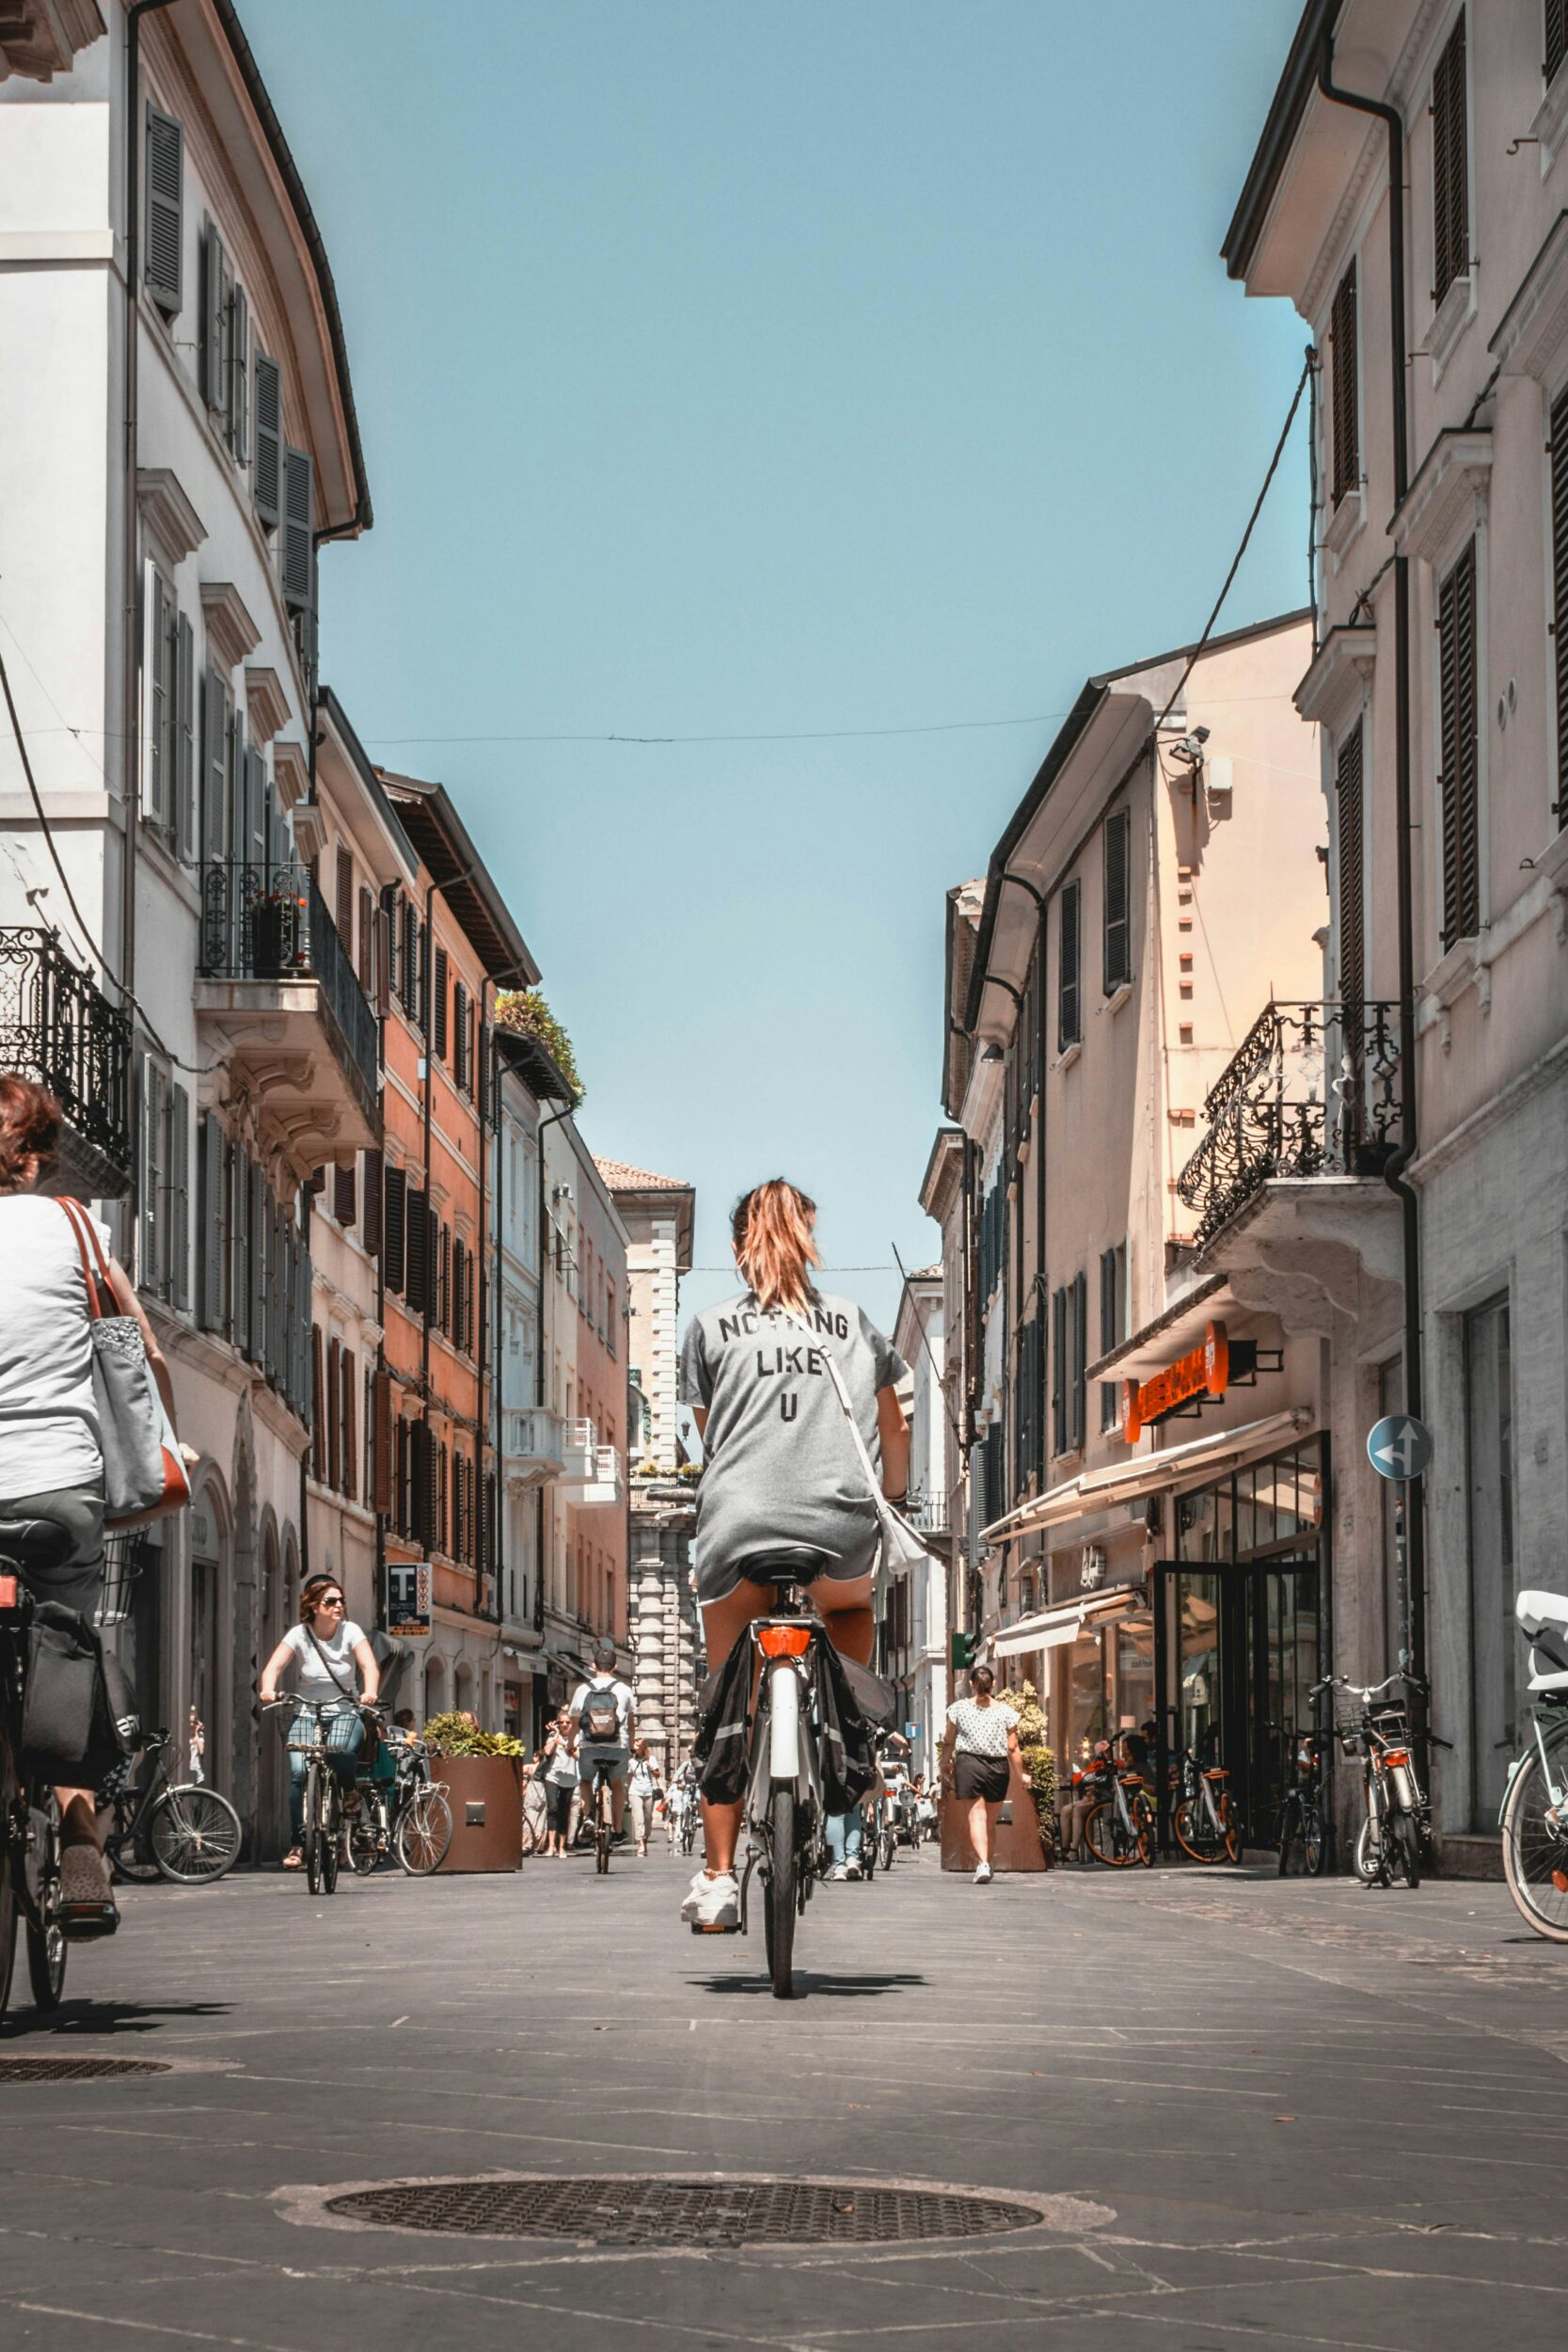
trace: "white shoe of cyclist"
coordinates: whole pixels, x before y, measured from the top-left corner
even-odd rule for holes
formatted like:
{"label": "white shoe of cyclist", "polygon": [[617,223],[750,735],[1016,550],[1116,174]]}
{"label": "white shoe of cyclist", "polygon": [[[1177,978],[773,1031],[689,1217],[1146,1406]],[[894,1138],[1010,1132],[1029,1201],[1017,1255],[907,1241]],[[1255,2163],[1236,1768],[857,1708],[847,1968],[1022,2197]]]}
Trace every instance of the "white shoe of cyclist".
{"label": "white shoe of cyclist", "polygon": [[732,1871],[710,1878],[705,1870],[699,1873],[681,1907],[681,1915],[696,1931],[734,1931],[739,1925],[739,1885]]}
{"label": "white shoe of cyclist", "polygon": [[993,1876],[992,1867],[989,1861],[983,1861],[977,1867],[974,1874],[974,1884],[983,1884],[990,1883]]}
{"label": "white shoe of cyclist", "polygon": [[859,1860],[849,1860],[839,1874],[847,1881],[858,1883],[863,1880],[863,1872]]}

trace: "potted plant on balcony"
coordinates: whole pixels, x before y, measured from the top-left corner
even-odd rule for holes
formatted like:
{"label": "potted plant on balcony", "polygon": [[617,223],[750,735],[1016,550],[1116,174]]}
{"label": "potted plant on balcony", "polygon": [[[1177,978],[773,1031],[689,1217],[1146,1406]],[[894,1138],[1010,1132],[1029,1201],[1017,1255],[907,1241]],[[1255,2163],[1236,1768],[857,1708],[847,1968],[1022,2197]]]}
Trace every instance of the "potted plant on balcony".
{"label": "potted plant on balcony", "polygon": [[519,1867],[521,1849],[523,1749],[519,1740],[509,1735],[484,1732],[466,1711],[448,1711],[428,1720],[423,1735],[431,1753],[433,1777],[445,1786],[453,1825],[451,1843],[440,1868],[443,1873],[504,1872]]}
{"label": "potted plant on balcony", "polygon": [[531,1044],[547,1065],[547,1074],[557,1078],[573,1106],[579,1108],[585,1097],[569,1036],[538,989],[499,991],[496,995],[494,1016],[496,1027]]}
{"label": "potted plant on balcony", "polygon": [[307,898],[280,873],[270,878],[266,887],[251,901],[250,914],[253,967],[258,977],[285,977],[307,965]]}

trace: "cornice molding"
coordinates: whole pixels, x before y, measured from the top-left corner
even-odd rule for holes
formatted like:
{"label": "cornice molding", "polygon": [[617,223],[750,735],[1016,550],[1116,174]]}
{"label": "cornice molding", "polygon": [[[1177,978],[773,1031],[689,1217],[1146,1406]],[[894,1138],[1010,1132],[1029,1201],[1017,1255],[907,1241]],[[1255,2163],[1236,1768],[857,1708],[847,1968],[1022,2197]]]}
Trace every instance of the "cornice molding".
{"label": "cornice molding", "polygon": [[277,740],[273,749],[274,779],[283,809],[295,813],[295,834],[298,840],[298,813],[301,803],[315,806],[310,801],[310,780],[308,755],[303,746],[292,740]]}
{"label": "cornice molding", "polygon": [[1469,510],[1479,521],[1485,510],[1493,455],[1492,431],[1449,429],[1441,433],[1389,525],[1398,552],[1433,564],[1439,562]]}
{"label": "cornice molding", "polygon": [[1331,629],[1294,691],[1295,706],[1304,720],[1323,725],[1330,734],[1337,734],[1364,700],[1376,665],[1377,631],[1374,625],[1341,625]]}
{"label": "cornice molding", "polygon": [[232,582],[201,582],[200,592],[209,645],[218,658],[219,665],[228,672],[238,668],[261,642],[261,632]]}
{"label": "cornice molding", "polygon": [[253,740],[265,742],[280,733],[291,718],[291,707],[282,683],[275,670],[265,666],[247,666],[245,671],[247,715]]}
{"label": "cornice molding", "polygon": [[1524,276],[1488,346],[1503,373],[1531,377],[1543,383],[1555,374],[1568,340],[1568,210],[1559,214]]}
{"label": "cornice molding", "polygon": [[186,560],[207,539],[206,530],[172,468],[138,469],[136,476],[137,505],[146,532],[171,568]]}

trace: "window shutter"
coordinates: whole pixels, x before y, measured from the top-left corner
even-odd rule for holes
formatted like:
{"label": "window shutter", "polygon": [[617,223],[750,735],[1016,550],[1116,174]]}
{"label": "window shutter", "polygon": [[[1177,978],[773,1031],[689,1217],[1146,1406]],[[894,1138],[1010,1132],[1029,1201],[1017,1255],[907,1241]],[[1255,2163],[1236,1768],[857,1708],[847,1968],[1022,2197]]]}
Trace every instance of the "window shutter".
{"label": "window shutter", "polygon": [[226,323],[226,272],[222,241],[210,219],[204,226],[200,252],[200,294],[201,306],[198,345],[199,379],[202,396],[209,411],[223,412],[228,406],[228,387],[225,364]]}
{"label": "window shutter", "polygon": [[394,1428],[393,1423],[393,1383],[385,1369],[377,1369],[373,1383],[373,1419],[374,1436],[372,1453],[372,1507],[379,1514],[390,1514],[393,1508]]}
{"label": "window shutter", "polygon": [[213,1332],[222,1328],[222,1248],[225,1221],[223,1211],[223,1133],[212,1114],[201,1114],[198,1128],[198,1222],[201,1244],[196,1315],[199,1327]]}
{"label": "window shutter", "polygon": [[375,1006],[377,994],[375,977],[375,930],[374,900],[371,891],[361,884],[357,894],[357,976],[368,1001]]}
{"label": "window shutter", "polygon": [[409,1185],[406,1197],[406,1270],[405,1296],[409,1311],[429,1320],[431,1256],[430,1244],[430,1216],[424,1191]]}
{"label": "window shutter", "polygon": [[325,1483],[326,1454],[325,1421],[326,1389],[324,1361],[323,1338],[320,1327],[313,1324],[311,1327],[311,1391],[309,1404],[311,1437],[311,1470],[318,1483]]}
{"label": "window shutter", "polygon": [[479,1025],[479,1060],[477,1077],[477,1092],[478,1113],[482,1127],[488,1126],[492,1119],[493,1047],[493,1028],[487,1021]]}
{"label": "window shutter", "polygon": [[1131,812],[1124,808],[1113,813],[1104,824],[1103,992],[1108,997],[1132,978],[1130,882],[1130,840]]}
{"label": "window shutter", "polygon": [[194,855],[194,817],[196,764],[196,681],[194,631],[190,619],[182,613],[177,620],[175,653],[175,691],[173,837],[177,854],[188,863]]}
{"label": "window shutter", "polygon": [[150,299],[167,318],[176,315],[182,305],[182,128],[180,122],[150,103],[147,107],[146,162],[147,198],[144,230],[146,245],[144,278]]}
{"label": "window shutter", "polygon": [[249,1168],[250,1209],[248,1237],[249,1258],[249,1319],[245,1353],[253,1363],[263,1362],[267,1339],[270,1242],[270,1214],[264,1169],[257,1164]]}
{"label": "window shutter", "polygon": [[1346,1009],[1362,1005],[1365,993],[1364,790],[1363,723],[1359,720],[1339,747],[1336,765],[1338,898],[1338,994]]}
{"label": "window shutter", "polygon": [[1058,927],[1058,1052],[1081,1041],[1080,993],[1080,882],[1074,881],[1066,884],[1060,894]]}
{"label": "window shutter", "polygon": [[1330,418],[1332,498],[1337,506],[1347,492],[1358,486],[1360,475],[1358,435],[1357,270],[1353,259],[1336,291],[1330,320],[1331,359]]}
{"label": "window shutter", "polygon": [[232,454],[242,467],[247,463],[249,453],[249,341],[248,304],[243,289],[235,282],[230,291],[229,308],[227,410],[228,437]]}
{"label": "window shutter", "polygon": [[383,1155],[374,1150],[365,1152],[363,1163],[363,1197],[361,1221],[361,1237],[367,1252],[373,1257],[379,1253],[381,1246],[383,1212]]}
{"label": "window shutter", "polygon": [[334,920],[344,950],[345,958],[352,961],[354,943],[353,921],[355,900],[352,854],[340,844],[336,850],[335,870],[336,882]]}
{"label": "window shutter", "polygon": [[141,1195],[139,1203],[138,1281],[141,1289],[155,1294],[160,1282],[158,1246],[160,1226],[159,1216],[163,1173],[160,1159],[161,1126],[160,1101],[161,1074],[149,1055],[141,1055],[140,1121]]}
{"label": "window shutter", "polygon": [[1477,649],[1476,644],[1476,551],[1473,538],[1441,585],[1438,596],[1443,907],[1442,945],[1445,950],[1479,930],[1481,900]]}
{"label": "window shutter", "polygon": [[433,1440],[427,1421],[419,1421],[408,1426],[409,1466],[409,1516],[413,1539],[426,1552],[432,1548],[432,1461]]}
{"label": "window shutter", "polygon": [[228,697],[223,678],[215,667],[209,666],[203,675],[203,723],[201,853],[204,860],[221,860],[229,855],[227,755]]}
{"label": "window shutter", "polygon": [[167,830],[172,793],[168,754],[170,687],[169,669],[169,596],[161,574],[154,569],[151,575],[150,619],[150,708],[149,718],[148,819],[162,833]]}
{"label": "window shutter", "polygon": [[325,1482],[335,1491],[341,1487],[341,1342],[334,1335],[326,1343],[325,1411],[326,1460]]}
{"label": "window shutter", "polygon": [[354,1351],[345,1345],[341,1350],[340,1361],[341,1381],[341,1492],[351,1500],[356,1499],[357,1483],[356,1433],[358,1406],[356,1360]]}
{"label": "window shutter", "polygon": [[190,1305],[189,1217],[190,1098],[186,1089],[176,1081],[171,1088],[169,1200],[168,1230],[172,1277],[171,1296],[175,1308],[187,1311]]}
{"label": "window shutter", "polygon": [[245,856],[260,875],[264,874],[271,853],[266,771],[262,753],[257,745],[245,745],[243,754],[244,790],[246,826]]}
{"label": "window shutter", "polygon": [[1072,1358],[1071,1370],[1072,1391],[1071,1442],[1075,1448],[1083,1446],[1085,1435],[1086,1305],[1086,1276],[1081,1272],[1074,1279],[1072,1289]]}
{"label": "window shutter", "polygon": [[448,1027],[449,958],[446,950],[438,946],[435,950],[434,971],[433,1036],[434,1052],[436,1058],[445,1060],[448,1053]]}
{"label": "window shutter", "polygon": [[1568,51],[1568,0],[1545,0],[1544,16],[1544,79],[1549,84],[1555,77]]}
{"label": "window shutter", "polygon": [[436,1549],[450,1554],[449,1534],[450,1524],[449,1507],[450,1494],[450,1454],[447,1443],[443,1440],[436,1450],[436,1457],[437,1477],[435,1516],[435,1541]]}
{"label": "window shutter", "polygon": [[[1560,826],[1568,825],[1568,392],[1566,389],[1554,403],[1551,414],[1551,519],[1554,626],[1553,630],[1554,686],[1557,721],[1557,794],[1552,809]],[[1563,0],[1563,15],[1568,21],[1568,0]]]}
{"label": "window shutter", "polygon": [[333,1214],[336,1220],[345,1231],[352,1230],[356,1217],[356,1168],[352,1163],[346,1167],[340,1165],[334,1168],[333,1191]]}
{"label": "window shutter", "polygon": [[387,1163],[384,1169],[382,1224],[385,1280],[387,1289],[397,1295],[404,1291],[406,1259],[406,1175],[404,1168]]}
{"label": "window shutter", "polygon": [[1053,1292],[1052,1301],[1052,1390],[1053,1427],[1052,1449],[1054,1455],[1067,1451],[1068,1422],[1067,1400],[1067,1330],[1068,1295],[1065,1289],[1059,1288]]}
{"label": "window shutter", "polygon": [[454,1073],[458,1089],[466,1094],[472,1094],[472,1081],[470,1030],[470,1004],[467,987],[460,981],[455,984],[453,994]]}
{"label": "window shutter", "polygon": [[308,453],[285,445],[282,453],[282,525],[280,574],[284,601],[294,612],[314,611],[313,487],[313,462]]}
{"label": "window shutter", "polygon": [[[436,1320],[443,1333],[450,1338],[452,1332],[451,1309],[451,1236],[450,1228],[443,1220],[439,1223],[436,1250]],[[433,1226],[436,1221],[432,1212]]]}
{"label": "window shutter", "polygon": [[1449,288],[1469,266],[1466,127],[1466,18],[1462,10],[1434,71],[1432,88],[1433,219],[1433,304],[1440,304]]}
{"label": "window shutter", "polygon": [[483,1482],[481,1540],[481,1563],[487,1570],[496,1565],[497,1489],[494,1471],[485,1471]]}
{"label": "window shutter", "polygon": [[282,436],[281,373],[278,363],[257,349],[254,365],[255,457],[252,479],[253,499],[259,516],[269,529],[277,527],[281,513]]}

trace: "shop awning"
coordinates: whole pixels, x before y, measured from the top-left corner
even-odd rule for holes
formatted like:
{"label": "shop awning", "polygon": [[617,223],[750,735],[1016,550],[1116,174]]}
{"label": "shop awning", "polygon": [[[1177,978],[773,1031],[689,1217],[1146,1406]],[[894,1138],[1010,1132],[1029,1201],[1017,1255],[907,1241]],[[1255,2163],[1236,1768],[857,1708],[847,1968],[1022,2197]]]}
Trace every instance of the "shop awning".
{"label": "shop awning", "polygon": [[1131,1607],[1148,1605],[1143,1586],[1130,1586],[1101,1594],[1093,1594],[1035,1613],[999,1630],[991,1640],[992,1654],[999,1659],[1025,1655],[1072,1644],[1085,1626],[1125,1613]]}
{"label": "shop awning", "polygon": [[1299,1406],[1158,1452],[1139,1453],[1112,1467],[1069,1480],[1022,1504],[982,1531],[982,1541],[999,1545],[1023,1534],[1067,1522],[1100,1507],[1165,1490],[1181,1480],[1265,1454],[1310,1425],[1312,1417],[1307,1407]]}

